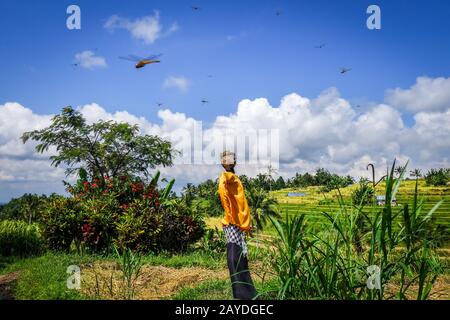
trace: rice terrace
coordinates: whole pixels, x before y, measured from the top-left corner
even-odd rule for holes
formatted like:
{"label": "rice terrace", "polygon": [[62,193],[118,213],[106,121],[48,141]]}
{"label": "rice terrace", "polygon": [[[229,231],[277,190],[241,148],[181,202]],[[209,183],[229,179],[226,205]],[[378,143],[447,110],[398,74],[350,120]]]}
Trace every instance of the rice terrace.
{"label": "rice terrace", "polygon": [[206,316],[208,304],[224,300],[239,315],[243,306],[275,307],[297,301],[321,301],[450,300],[450,54],[450,43],[441,40],[450,32],[450,1],[380,1],[376,4],[348,0],[330,1],[203,1],[80,1],[70,5],[64,1],[0,0],[0,44],[9,50],[0,50],[0,305],[13,304],[27,300],[55,300],[81,303],[137,300],[150,304],[174,303],[182,316],[197,311]]}

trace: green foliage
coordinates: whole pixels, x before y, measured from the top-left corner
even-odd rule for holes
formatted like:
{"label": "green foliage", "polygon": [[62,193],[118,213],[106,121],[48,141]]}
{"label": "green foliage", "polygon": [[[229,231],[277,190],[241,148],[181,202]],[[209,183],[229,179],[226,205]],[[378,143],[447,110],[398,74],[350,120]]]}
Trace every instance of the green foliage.
{"label": "green foliage", "polygon": [[163,228],[162,227],[162,215],[157,208],[148,206],[148,204],[144,201],[137,199],[129,205],[120,216],[115,224],[116,230],[116,236],[114,240],[114,244],[121,249],[129,248],[135,251],[145,252],[156,251],[158,250],[158,237]]}
{"label": "green foliage", "polygon": [[204,224],[198,215],[193,214],[192,210],[181,201],[171,198],[171,189],[175,180],[170,181],[161,193],[157,188],[159,176],[158,171],[149,184],[136,177],[124,176],[117,178],[105,177],[105,184],[100,184],[98,179],[86,180],[86,175],[80,173],[80,179],[72,186],[67,183],[67,189],[74,196],[68,199],[60,197],[50,201],[42,219],[44,229],[43,233],[51,249],[69,251],[73,243],[79,252],[107,252],[114,243],[121,250],[130,249],[136,252],[182,251],[202,237],[204,230]]}
{"label": "green foliage", "polygon": [[124,290],[124,295],[125,299],[130,300],[134,299],[135,295],[136,282],[141,273],[141,271],[143,264],[141,255],[139,253],[135,253],[131,250],[129,248],[125,249],[121,252],[115,247],[116,254],[119,259],[119,265],[123,275],[123,279],[125,283]]}
{"label": "green foliage", "polygon": [[285,188],[286,188],[286,182],[285,182],[283,177],[281,176],[279,176],[275,182],[274,188],[272,189],[277,190],[279,190]]}
{"label": "green foliage", "polygon": [[306,289],[301,287],[311,285],[307,278],[302,281],[304,276],[302,273],[302,264],[303,260],[308,258],[303,252],[312,246],[304,237],[306,236],[305,227],[305,215],[299,215],[295,216],[290,220],[286,214],[285,222],[270,218],[279,238],[279,241],[274,242],[275,246],[272,250],[273,257],[272,262],[272,266],[278,278],[279,283],[278,298],[281,299],[298,297],[298,294]]}
{"label": "green foliage", "polygon": [[251,213],[253,218],[256,223],[256,227],[260,230],[263,230],[264,226],[267,222],[269,217],[273,217],[277,218],[280,217],[277,200],[273,197],[266,191],[260,188],[250,188],[246,190],[246,196]]}
{"label": "green foliage", "polygon": [[49,197],[45,195],[25,194],[18,198],[13,199],[4,205],[0,206],[0,220],[11,219],[24,221],[30,223],[39,221],[41,213],[45,207],[48,200],[57,196],[54,194]]}
{"label": "green foliage", "polygon": [[26,256],[39,254],[43,251],[44,243],[40,233],[39,227],[35,224],[29,224],[23,221],[11,220],[0,221],[0,256]]}
{"label": "green foliage", "polygon": [[364,205],[368,205],[373,204],[374,198],[375,196],[375,192],[369,180],[362,178],[359,183],[359,184],[358,188],[353,191],[351,196],[353,204],[359,206]]}
{"label": "green foliage", "polygon": [[49,201],[46,209],[42,214],[43,235],[50,249],[60,251],[69,251],[71,244],[74,242],[77,246],[79,248],[82,241],[82,228],[84,221],[84,217],[81,202],[76,199],[72,198],[57,197]]}
{"label": "green foliage", "polygon": [[88,198],[83,200],[79,200],[81,213],[83,219],[83,223],[81,228],[82,238],[82,249],[92,252],[100,252],[108,249],[112,241],[116,236],[116,231],[115,220],[116,222],[119,214],[119,203],[114,195],[107,194],[98,197]]}
{"label": "green foliage", "polygon": [[87,124],[81,113],[70,107],[62,109],[62,113],[54,117],[50,126],[44,129],[24,133],[21,138],[25,144],[29,139],[37,142],[36,151],[42,153],[52,147],[56,148],[57,154],[50,157],[54,166],[66,165],[68,174],[74,173],[82,169],[92,178],[99,178],[104,183],[104,177],[137,176],[148,174],[148,170],[154,168],[159,165],[168,166],[172,165],[172,158],[175,152],[172,148],[171,143],[156,136],[146,135],[140,135],[138,126],[125,123],[118,123],[110,121],[101,121],[91,124]]}
{"label": "green foliage", "polygon": [[[427,299],[438,276],[443,270],[432,244],[424,234],[435,212],[442,202],[438,202],[425,216],[420,214],[421,206],[417,193],[417,185],[412,206],[396,208],[391,206],[391,199],[396,196],[405,172],[405,166],[396,175],[395,162],[386,180],[385,196],[387,201],[383,208],[373,207],[373,214],[367,215],[361,211],[361,205],[348,209],[340,197],[340,210],[336,213],[324,213],[328,221],[320,232],[310,228],[306,221],[306,215],[297,215],[291,218],[287,216],[284,222],[270,218],[278,236],[275,240],[270,242],[271,248],[271,264],[276,273],[277,284],[277,297],[281,299],[343,299],[347,300],[384,299],[407,299],[411,297],[413,285],[418,287],[415,299]],[[367,285],[371,268],[379,268],[379,288],[371,289]],[[361,217],[367,221],[369,228],[361,230],[360,225]],[[394,287],[387,288],[394,280],[399,284]]]}
{"label": "green foliage", "polygon": [[340,175],[330,173],[329,171],[323,168],[318,168],[313,176],[309,173],[301,174],[297,173],[293,178],[288,180],[287,185],[289,187],[304,188],[310,186],[322,186],[322,191],[327,192],[335,189],[340,188],[346,187],[354,183],[354,179],[350,176],[338,176]]}
{"label": "green foliage", "polygon": [[225,235],[223,231],[219,231],[217,227],[214,228],[216,229],[207,229],[202,239],[201,244],[201,249],[208,253],[210,253],[214,255],[217,254],[223,254],[226,250],[226,246],[227,244]]}
{"label": "green foliage", "polygon": [[296,174],[293,178],[289,179],[287,183],[288,187],[299,187],[301,188],[309,186],[314,186],[316,185],[316,181],[313,175],[312,175],[307,172],[305,174],[301,174],[297,173]]}
{"label": "green foliage", "polygon": [[183,198],[187,206],[189,206],[195,213],[210,216],[219,216],[223,215],[223,211],[218,192],[218,184],[217,180],[214,181],[210,179],[196,186],[192,184],[187,184],[183,190]]}
{"label": "green foliage", "polygon": [[176,200],[165,206],[162,218],[161,231],[158,238],[158,248],[174,252],[181,252],[186,250],[188,246],[200,240],[204,234],[205,228],[205,224],[201,216],[197,215],[180,200]]}
{"label": "green foliage", "polygon": [[410,176],[411,176],[417,179],[421,177],[422,177],[422,171],[419,169],[417,168],[410,171]]}
{"label": "green foliage", "polygon": [[450,169],[438,168],[440,169],[432,169],[427,172],[424,177],[427,184],[427,185],[438,186],[443,186],[447,185],[450,181]]}

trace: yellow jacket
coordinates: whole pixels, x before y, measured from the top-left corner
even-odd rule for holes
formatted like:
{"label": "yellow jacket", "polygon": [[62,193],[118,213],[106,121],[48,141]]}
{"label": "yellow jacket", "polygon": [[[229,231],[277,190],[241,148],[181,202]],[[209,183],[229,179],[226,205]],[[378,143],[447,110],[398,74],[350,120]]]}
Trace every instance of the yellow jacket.
{"label": "yellow jacket", "polygon": [[222,220],[222,225],[227,225],[231,224],[235,225],[244,231],[250,230],[250,212],[245,195],[243,186],[238,176],[230,172],[223,172],[220,177],[218,189],[220,198],[224,211],[224,217]]}

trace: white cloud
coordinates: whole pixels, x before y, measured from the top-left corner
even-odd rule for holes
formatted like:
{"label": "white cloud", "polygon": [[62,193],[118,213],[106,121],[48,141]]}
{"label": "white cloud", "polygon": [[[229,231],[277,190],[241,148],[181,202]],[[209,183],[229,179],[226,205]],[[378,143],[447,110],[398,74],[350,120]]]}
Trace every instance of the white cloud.
{"label": "white cloud", "polygon": [[[411,168],[416,167],[426,170],[432,167],[450,166],[450,108],[440,111],[421,111],[414,115],[414,123],[409,127],[404,124],[400,111],[387,104],[375,104],[364,109],[364,113],[358,114],[346,99],[342,98],[337,89],[331,87],[313,100],[292,92],[282,98],[278,106],[272,106],[266,98],[244,99],[239,103],[235,112],[226,116],[218,116],[211,125],[203,128],[203,140],[201,144],[203,151],[212,150],[214,146],[220,145],[224,136],[229,139],[235,136],[242,136],[253,130],[266,129],[277,129],[280,137],[279,154],[280,164],[279,173],[288,178],[297,172],[313,171],[320,166],[334,172],[356,176],[369,176],[366,166],[369,162],[374,163],[380,174],[395,157],[404,163],[409,159]],[[0,181],[0,202],[7,197],[2,194],[17,194],[35,190],[58,190],[62,189],[60,181],[64,178],[63,169],[54,170],[47,159],[48,155],[36,155],[33,143],[23,145],[19,138],[24,131],[42,128],[49,125],[52,115],[40,115],[17,103],[0,104]],[[94,103],[78,107],[89,123],[102,119],[138,124],[144,134],[155,134],[172,141],[176,149],[183,150],[190,149],[190,140],[186,139],[186,133],[201,125],[200,121],[185,114],[165,109],[158,112],[160,124],[153,123],[144,117],[139,117],[126,111],[109,112],[99,105]],[[178,188],[188,182],[196,183],[209,178],[215,178],[222,168],[214,164],[181,165],[160,169],[166,177],[177,179]],[[238,173],[253,176],[265,168],[247,164],[238,166]],[[248,147],[258,150],[260,146],[254,144]]]}
{"label": "white cloud", "polygon": [[[34,154],[34,147],[33,143],[24,145],[20,139],[21,135],[26,131],[37,130],[41,129],[49,125],[51,120],[51,116],[45,115],[37,115],[30,109],[24,107],[17,103],[7,103],[0,106],[0,157],[26,158]],[[34,156],[40,158],[43,156],[37,155]]]}
{"label": "white cloud", "polygon": [[75,62],[81,66],[81,67],[92,70],[96,68],[103,68],[107,67],[107,64],[105,58],[98,56],[96,56],[94,52],[90,51],[84,51],[75,55]]}
{"label": "white cloud", "polygon": [[160,15],[158,11],[154,11],[153,15],[146,16],[132,20],[115,15],[109,17],[104,26],[108,30],[112,31],[116,29],[124,29],[130,32],[131,36],[135,38],[142,41],[146,44],[150,44],[154,43],[158,39],[168,35],[178,30],[179,28],[177,23],[174,23],[164,32],[163,27],[160,22]]}
{"label": "white cloud", "polygon": [[190,81],[186,78],[184,77],[170,76],[165,79],[163,86],[165,88],[176,88],[182,92],[187,92],[190,86]]}
{"label": "white cloud", "polygon": [[418,77],[415,84],[410,89],[403,89],[399,88],[388,90],[386,94],[386,102],[396,107],[404,108],[412,112],[427,111],[442,111],[450,108],[450,78],[445,78],[441,77],[437,78],[422,77]]}

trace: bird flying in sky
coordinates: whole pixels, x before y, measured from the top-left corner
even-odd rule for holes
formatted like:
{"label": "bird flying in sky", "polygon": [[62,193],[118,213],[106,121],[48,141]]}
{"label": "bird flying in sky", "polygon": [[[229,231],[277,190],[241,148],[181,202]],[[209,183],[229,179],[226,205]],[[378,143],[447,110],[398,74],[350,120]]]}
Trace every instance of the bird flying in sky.
{"label": "bird flying in sky", "polygon": [[352,70],[351,68],[341,68],[340,73],[343,74],[344,74]]}

